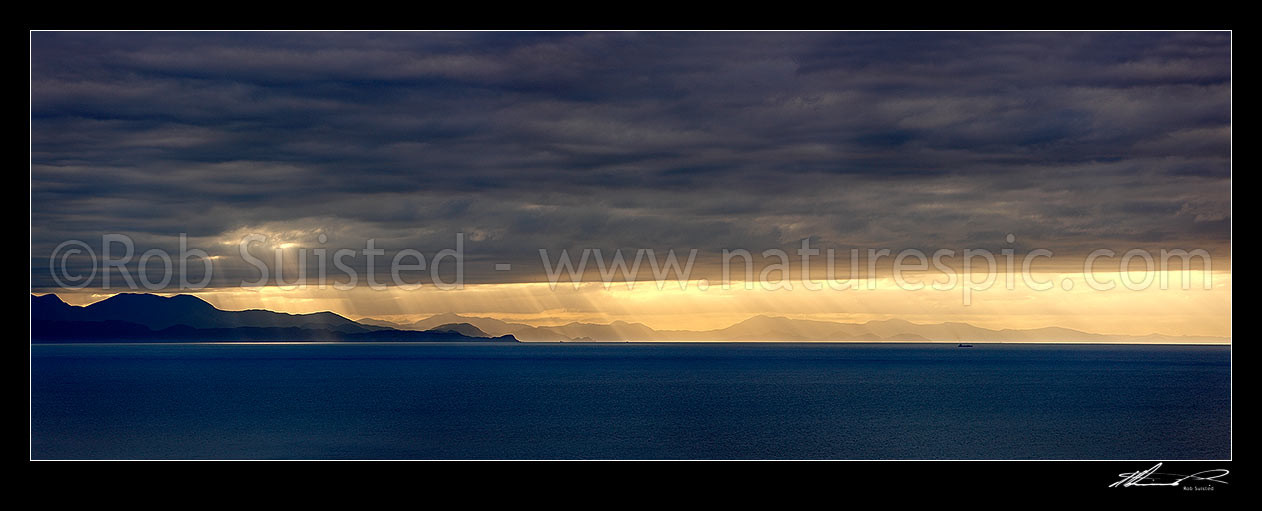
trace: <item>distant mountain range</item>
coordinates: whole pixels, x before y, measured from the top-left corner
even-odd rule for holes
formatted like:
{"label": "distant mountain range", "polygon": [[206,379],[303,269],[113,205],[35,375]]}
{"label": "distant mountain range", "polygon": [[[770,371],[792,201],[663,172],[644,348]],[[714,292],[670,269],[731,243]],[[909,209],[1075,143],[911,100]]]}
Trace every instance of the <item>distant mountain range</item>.
{"label": "distant mountain range", "polygon": [[1149,335],[1135,336],[1098,334],[1057,327],[1020,330],[1016,329],[994,330],[957,322],[922,324],[896,319],[852,323],[796,319],[759,315],[723,329],[700,331],[678,330],[656,330],[640,323],[617,321],[609,324],[571,323],[555,326],[536,326],[507,322],[492,318],[464,316],[447,313],[408,324],[402,324],[368,318],[357,320],[360,324],[393,328],[400,330],[426,330],[445,324],[469,324],[490,335],[511,335],[523,341],[548,341],[555,342],[578,341],[608,342],[645,341],[699,341],[722,342],[765,341],[806,342],[833,341],[904,342],[1085,342],[1110,343],[1228,343],[1230,339],[1219,337]]}
{"label": "distant mountain range", "polygon": [[220,310],[199,298],[188,295],[165,296],[125,293],[83,307],[69,305],[53,294],[31,297],[31,342],[103,342],[126,341],[134,342],[237,341],[397,341],[420,342],[518,342],[512,335],[490,336],[473,325],[452,323],[433,329],[398,329],[358,323],[331,312],[304,314],[289,314],[263,310],[229,311]]}
{"label": "distant mountain range", "polygon": [[74,342],[137,341],[153,342],[208,341],[339,341],[594,342],[673,341],[738,342],[750,341],[789,342],[851,341],[870,342],[1084,342],[1107,343],[1230,343],[1228,338],[1159,335],[1133,336],[1097,334],[1059,327],[993,330],[957,322],[922,324],[896,319],[852,323],[795,319],[759,315],[722,329],[700,331],[678,330],[656,330],[643,324],[618,321],[609,324],[571,323],[554,326],[534,326],[484,317],[473,317],[447,313],[406,324],[368,318],[353,321],[334,313],[289,314],[264,310],[222,311],[201,299],[187,294],[165,297],[159,295],[123,293],[84,307],[68,305],[55,295],[31,296],[31,342]]}

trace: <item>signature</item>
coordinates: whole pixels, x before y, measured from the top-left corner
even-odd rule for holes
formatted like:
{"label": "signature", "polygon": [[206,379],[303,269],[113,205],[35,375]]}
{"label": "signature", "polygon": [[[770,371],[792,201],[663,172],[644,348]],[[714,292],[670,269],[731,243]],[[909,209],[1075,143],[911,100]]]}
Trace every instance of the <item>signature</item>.
{"label": "signature", "polygon": [[1207,470],[1188,475],[1175,474],[1156,472],[1163,464],[1159,463],[1148,470],[1118,474],[1123,478],[1108,487],[1155,486],[1180,486],[1184,481],[1217,483],[1228,484],[1227,482],[1218,479],[1227,475],[1229,471],[1225,469],[1215,469]]}

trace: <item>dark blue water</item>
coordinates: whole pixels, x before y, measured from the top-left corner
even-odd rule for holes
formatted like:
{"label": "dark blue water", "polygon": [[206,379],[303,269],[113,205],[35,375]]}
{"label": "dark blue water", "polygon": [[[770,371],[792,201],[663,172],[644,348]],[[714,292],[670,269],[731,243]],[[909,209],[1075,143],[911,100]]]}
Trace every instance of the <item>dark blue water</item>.
{"label": "dark blue water", "polygon": [[520,345],[32,345],[31,432],[32,458],[573,459],[1225,459],[1230,457],[1230,347],[1193,346],[978,345],[973,348],[926,344]]}

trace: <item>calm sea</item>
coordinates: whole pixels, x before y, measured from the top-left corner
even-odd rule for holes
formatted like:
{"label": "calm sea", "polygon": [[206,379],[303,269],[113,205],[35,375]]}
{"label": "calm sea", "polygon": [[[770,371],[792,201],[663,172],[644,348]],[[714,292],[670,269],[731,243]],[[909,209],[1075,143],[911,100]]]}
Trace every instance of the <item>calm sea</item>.
{"label": "calm sea", "polygon": [[31,434],[32,458],[183,459],[774,459],[1225,459],[1230,457],[1230,347],[1194,346],[977,345],[970,349],[944,344],[765,344],[472,345],[468,344],[216,345],[32,345]]}

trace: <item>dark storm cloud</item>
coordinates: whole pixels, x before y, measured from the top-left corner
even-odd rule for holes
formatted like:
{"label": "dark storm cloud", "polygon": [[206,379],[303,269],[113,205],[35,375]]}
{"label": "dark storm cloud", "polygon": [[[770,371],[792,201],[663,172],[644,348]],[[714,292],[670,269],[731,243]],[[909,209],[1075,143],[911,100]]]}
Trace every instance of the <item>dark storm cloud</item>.
{"label": "dark storm cloud", "polygon": [[[97,239],[105,232],[128,233],[153,246],[170,247],[180,232],[207,244],[253,228],[302,236],[322,232],[353,248],[369,236],[428,251],[451,247],[455,232],[466,232],[466,253],[537,270],[537,248],[766,248],[791,245],[806,237],[837,247],[959,247],[961,243],[1001,244],[1003,233],[1016,233],[1022,244],[1070,251],[1152,245],[1205,248],[1225,257],[1230,229],[1230,34],[1219,33],[36,33],[32,37],[32,267],[37,282],[53,246],[66,239]],[[470,280],[528,277],[474,272]]]}

